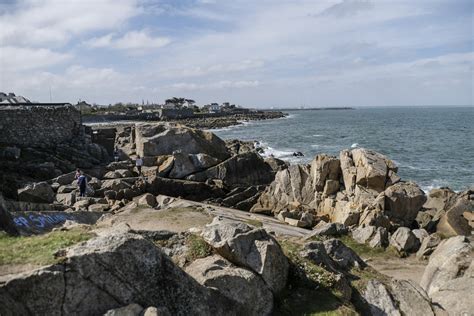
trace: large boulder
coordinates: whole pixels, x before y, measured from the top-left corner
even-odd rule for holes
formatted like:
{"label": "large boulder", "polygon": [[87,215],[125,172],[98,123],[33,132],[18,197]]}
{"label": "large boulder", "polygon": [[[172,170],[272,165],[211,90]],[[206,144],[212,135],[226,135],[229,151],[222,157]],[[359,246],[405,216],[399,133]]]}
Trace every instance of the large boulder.
{"label": "large boulder", "polygon": [[339,156],[341,168],[342,175],[345,188],[347,192],[352,193],[355,187],[356,180],[357,174],[357,169],[354,164],[351,153],[349,150],[344,150],[342,151],[341,151]]}
{"label": "large boulder", "polygon": [[26,315],[32,312],[41,315],[101,315],[108,310],[125,306],[133,302],[143,306],[164,306],[174,315],[187,315],[192,314],[211,315],[235,314],[235,304],[217,292],[202,286],[178,267],[158,248],[151,242],[137,235],[126,233],[99,236],[68,250],[60,263],[27,273],[12,276],[9,280],[0,284],[0,315]]}
{"label": "large boulder", "polygon": [[41,182],[37,183],[33,183],[23,188],[18,190],[18,198],[20,201],[36,203],[53,203],[55,199],[55,195],[53,190],[50,185],[46,182]]}
{"label": "large boulder", "polygon": [[370,280],[367,285],[366,289],[363,294],[363,297],[367,303],[371,315],[376,316],[382,316],[421,315],[434,316],[435,314],[430,299],[424,290],[413,281],[405,280],[392,280],[389,284],[385,284],[377,280]]}
{"label": "large boulder", "polygon": [[453,206],[448,209],[445,214],[442,214],[436,228],[436,231],[444,236],[448,237],[452,236],[461,235],[470,236],[473,229],[469,224],[468,220],[464,216],[465,213],[472,214],[474,211],[474,201],[469,199],[469,195],[465,195],[457,198]]}
{"label": "large boulder", "polygon": [[432,189],[428,194],[427,199],[423,207],[427,209],[431,209],[431,208],[435,209],[439,211],[447,210],[452,203],[452,200],[455,198],[456,194],[454,191],[448,188],[438,188],[436,189]]}
{"label": "large boulder", "polygon": [[247,152],[247,153],[236,155],[219,164],[204,171],[196,173],[186,178],[189,180],[203,182],[209,179],[215,179],[220,180],[228,186],[237,186],[241,185],[245,186],[256,185],[262,185],[271,183],[274,179],[275,174],[272,168],[255,152]]}
{"label": "large boulder", "polygon": [[349,270],[353,267],[362,268],[368,265],[350,248],[345,245],[341,240],[337,239],[331,239],[323,242],[323,244],[329,256],[336,262],[338,266],[345,270]]}
{"label": "large boulder", "polygon": [[469,278],[473,277],[465,273],[472,264],[473,256],[474,255],[472,246],[466,237],[462,236],[456,236],[442,241],[431,255],[427,266],[421,279],[420,284],[430,296],[434,293],[439,291],[446,284],[452,280],[465,277]]}
{"label": "large boulder", "polygon": [[424,259],[430,256],[434,251],[441,241],[441,236],[435,233],[434,233],[423,239],[423,240],[419,249],[416,254],[416,257],[420,259]]}
{"label": "large boulder", "polygon": [[228,298],[238,303],[239,307],[239,314],[246,315],[270,315],[273,308],[273,297],[272,293],[261,278],[254,273],[248,270],[234,266],[227,260],[217,255],[212,256],[196,260],[186,268],[186,272],[189,274],[201,284],[216,289],[222,294]]}
{"label": "large boulder", "polygon": [[418,213],[421,209],[426,200],[426,196],[416,183],[410,182],[400,182],[388,187],[385,191],[385,214],[387,214],[391,221],[404,226],[410,226],[416,218]]}
{"label": "large boulder", "polygon": [[371,150],[360,148],[356,148],[349,153],[346,151],[340,153],[342,170],[345,188],[353,188],[356,184],[366,188],[375,190],[378,192],[382,192],[388,186],[400,180],[396,175],[398,168],[392,161],[383,155]]}
{"label": "large boulder", "polygon": [[218,159],[205,154],[186,154],[179,152],[173,154],[173,165],[167,177],[181,179],[189,175],[209,168],[216,165],[220,162]]}
{"label": "large boulder", "polygon": [[180,197],[186,199],[197,201],[201,201],[209,199],[222,197],[225,195],[222,189],[218,188],[219,187],[209,185],[203,182],[199,182],[176,179],[170,179],[153,176],[148,178],[146,185],[146,192],[156,195],[165,195],[173,197]]}
{"label": "large boulder", "polygon": [[442,241],[432,254],[426,267],[420,283],[423,288],[427,291],[433,302],[439,305],[452,315],[463,315],[466,311],[470,311],[474,310],[474,301],[465,296],[471,293],[474,286],[474,270],[473,259],[474,255],[472,246],[465,236],[457,236]]}
{"label": "large boulder", "polygon": [[128,189],[132,187],[132,186],[129,182],[129,181],[121,179],[110,179],[102,182],[102,184],[101,189],[105,191],[109,190],[118,191]]}
{"label": "large boulder", "polygon": [[277,241],[263,229],[253,229],[249,226],[243,223],[223,222],[216,221],[206,227],[202,233],[203,238],[222,256],[238,266],[245,267],[260,275],[267,285],[274,293],[278,293],[285,287],[288,275],[289,263]]}
{"label": "large boulder", "polygon": [[135,130],[136,144],[136,150],[137,154],[143,157],[148,156],[170,155],[177,150],[185,154],[205,154],[218,159],[222,161],[230,156],[227,149],[224,141],[210,132],[194,129],[179,125],[167,123],[159,123],[157,124],[136,124]]}
{"label": "large boulder", "polygon": [[335,157],[330,156],[325,154],[320,154],[315,157],[311,163],[311,173],[313,188],[317,191],[323,191],[327,180],[332,180],[339,181],[341,171],[340,166],[340,161]]}
{"label": "large boulder", "polygon": [[306,205],[314,205],[314,192],[311,181],[310,170],[307,166],[299,165],[290,165],[287,169],[279,171],[275,176],[275,179],[268,187],[260,197],[256,204],[252,207],[251,212],[276,213],[290,204],[295,202]]}
{"label": "large boulder", "polygon": [[393,234],[390,239],[390,245],[397,249],[398,251],[407,253],[411,252],[415,252],[419,249],[420,245],[420,241],[418,239],[409,228],[405,227],[399,227]]}

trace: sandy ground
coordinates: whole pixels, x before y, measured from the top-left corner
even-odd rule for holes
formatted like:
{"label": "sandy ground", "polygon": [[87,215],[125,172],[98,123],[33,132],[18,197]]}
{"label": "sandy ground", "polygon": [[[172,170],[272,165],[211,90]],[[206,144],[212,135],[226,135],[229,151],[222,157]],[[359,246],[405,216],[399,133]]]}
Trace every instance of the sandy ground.
{"label": "sandy ground", "polygon": [[428,262],[419,260],[413,255],[406,258],[380,259],[380,258],[369,260],[367,263],[381,273],[397,279],[412,280],[419,284],[425,268]]}

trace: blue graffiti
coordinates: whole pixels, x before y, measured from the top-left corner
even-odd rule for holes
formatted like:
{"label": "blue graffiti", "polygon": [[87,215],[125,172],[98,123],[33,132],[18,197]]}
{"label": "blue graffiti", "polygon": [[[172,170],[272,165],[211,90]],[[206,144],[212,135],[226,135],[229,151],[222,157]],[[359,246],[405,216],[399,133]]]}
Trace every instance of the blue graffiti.
{"label": "blue graffiti", "polygon": [[29,228],[32,226],[38,228],[44,228],[49,226],[53,226],[64,222],[68,219],[73,219],[73,215],[65,213],[63,214],[58,214],[46,215],[40,214],[38,215],[32,214],[27,217],[23,216],[14,217],[13,221],[17,227],[18,226]]}

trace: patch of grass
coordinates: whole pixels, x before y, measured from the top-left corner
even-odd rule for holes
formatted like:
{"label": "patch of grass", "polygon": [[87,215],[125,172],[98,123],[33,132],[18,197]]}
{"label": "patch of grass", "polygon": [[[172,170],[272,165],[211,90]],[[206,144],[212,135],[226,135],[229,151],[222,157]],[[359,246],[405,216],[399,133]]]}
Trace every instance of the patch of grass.
{"label": "patch of grass", "polygon": [[23,237],[12,237],[0,232],[0,265],[15,264],[33,264],[44,265],[54,263],[58,261],[54,255],[58,250],[92,238],[95,234],[81,229],[74,229],[67,231],[57,231],[42,235]]}
{"label": "patch of grass", "polygon": [[245,221],[248,224],[254,226],[258,228],[263,227],[263,223],[261,221],[254,219],[249,219]]}
{"label": "patch of grass", "polygon": [[288,240],[281,240],[280,244],[284,253],[288,258],[292,264],[299,268],[306,276],[310,280],[322,286],[327,288],[331,288],[335,283],[334,275],[326,270],[322,267],[318,265],[307,259],[301,257],[299,253],[302,249],[302,245],[292,241]]}
{"label": "patch of grass", "polygon": [[343,236],[338,238],[347,246],[356,252],[362,258],[366,259],[370,257],[383,258],[391,258],[404,256],[401,254],[394,248],[390,246],[385,249],[381,248],[373,248],[365,244],[361,244],[356,241],[349,236]]}
{"label": "patch of grass", "polygon": [[290,261],[290,268],[287,287],[276,297],[274,315],[358,315],[351,304],[343,302],[334,287],[336,281],[333,274],[329,272],[307,259],[301,257],[299,253],[302,249],[302,244],[289,240],[280,240],[279,242],[283,251]]}
{"label": "patch of grass", "polygon": [[186,241],[187,247],[188,245],[188,250],[186,254],[186,259],[189,263],[197,259],[202,258],[209,256],[213,253],[213,250],[211,246],[205,242],[203,238],[197,235],[191,234],[190,234]]}

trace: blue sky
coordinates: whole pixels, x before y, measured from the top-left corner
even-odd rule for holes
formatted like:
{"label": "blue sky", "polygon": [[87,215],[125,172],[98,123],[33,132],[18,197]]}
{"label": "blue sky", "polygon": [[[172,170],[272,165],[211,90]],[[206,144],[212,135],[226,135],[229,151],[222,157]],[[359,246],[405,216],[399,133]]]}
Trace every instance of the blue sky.
{"label": "blue sky", "polygon": [[138,102],[145,100],[160,102],[169,97],[180,96],[195,99],[199,104],[228,101],[251,107],[296,106],[473,105],[473,2],[456,0],[382,1],[348,0],[320,1],[288,0],[236,1],[188,0],[174,1],[140,0],[35,0],[10,1],[0,0],[0,91],[12,91],[36,101],[49,101],[50,86],[54,101],[75,102],[80,99],[93,103]]}

